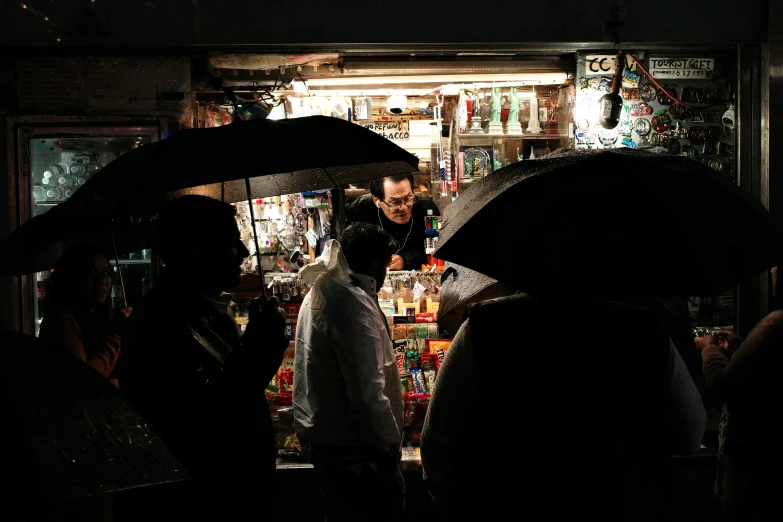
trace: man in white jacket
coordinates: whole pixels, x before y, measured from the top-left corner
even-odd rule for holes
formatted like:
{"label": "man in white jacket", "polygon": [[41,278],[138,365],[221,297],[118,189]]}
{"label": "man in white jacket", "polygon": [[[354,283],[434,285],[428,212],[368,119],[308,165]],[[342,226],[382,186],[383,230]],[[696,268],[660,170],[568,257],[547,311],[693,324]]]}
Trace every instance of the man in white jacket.
{"label": "man in white jacket", "polygon": [[386,276],[387,266],[398,245],[388,233],[376,225],[359,222],[347,226],[339,242],[330,240],[317,262],[302,270],[302,278],[313,286],[301,305],[297,323],[293,402],[296,433],[319,477],[326,521],[402,520],[405,504],[405,485],[399,466],[403,424],[403,394],[386,320],[377,302],[377,293]]}

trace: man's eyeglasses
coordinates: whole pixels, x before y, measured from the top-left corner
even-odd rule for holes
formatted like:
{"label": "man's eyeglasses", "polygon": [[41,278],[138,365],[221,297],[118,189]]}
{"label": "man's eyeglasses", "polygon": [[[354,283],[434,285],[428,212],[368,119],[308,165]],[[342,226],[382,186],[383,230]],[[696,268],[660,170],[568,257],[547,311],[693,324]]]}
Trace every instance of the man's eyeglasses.
{"label": "man's eyeglasses", "polygon": [[391,210],[395,210],[400,209],[403,205],[409,207],[413,204],[415,198],[414,194],[409,194],[401,199],[395,199],[388,202],[381,200],[380,201],[387,205]]}

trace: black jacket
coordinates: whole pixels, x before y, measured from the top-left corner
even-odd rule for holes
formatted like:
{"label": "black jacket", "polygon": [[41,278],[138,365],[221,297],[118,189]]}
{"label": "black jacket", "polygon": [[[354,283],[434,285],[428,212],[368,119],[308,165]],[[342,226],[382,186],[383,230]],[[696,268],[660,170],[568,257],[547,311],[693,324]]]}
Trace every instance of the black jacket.
{"label": "black jacket", "polygon": [[425,252],[425,217],[429,208],[434,216],[440,216],[440,211],[431,198],[416,196],[413,206],[411,221],[402,225],[396,223],[388,219],[380,209],[374,205],[371,194],[365,194],[353,201],[346,209],[346,225],[358,221],[375,224],[379,224],[398,241],[402,248],[398,254],[403,258],[405,265],[403,270],[421,270],[421,266],[427,263],[427,256]]}
{"label": "black jacket", "polygon": [[273,424],[263,392],[279,367],[288,342],[283,333],[272,332],[261,346],[244,346],[235,323],[229,315],[204,296],[166,281],[163,277],[132,314],[125,361],[121,374],[124,380],[121,390],[151,423],[194,479],[175,491],[149,495],[144,506],[135,506],[136,510],[145,512],[212,514],[224,520],[244,519],[267,520],[274,502],[274,476],[276,453]]}

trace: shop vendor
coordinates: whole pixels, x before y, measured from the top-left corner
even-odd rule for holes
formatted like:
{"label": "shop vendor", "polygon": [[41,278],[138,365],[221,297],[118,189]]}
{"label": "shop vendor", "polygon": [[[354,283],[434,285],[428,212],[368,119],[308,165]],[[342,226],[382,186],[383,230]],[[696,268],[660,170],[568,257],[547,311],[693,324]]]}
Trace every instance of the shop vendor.
{"label": "shop vendor", "polygon": [[432,210],[432,215],[439,216],[440,212],[433,199],[413,194],[414,179],[411,173],[374,179],[370,184],[370,193],[360,196],[346,208],[346,224],[357,221],[379,224],[385,230],[399,243],[399,249],[392,257],[391,263],[387,266],[389,270],[421,270],[422,265],[427,264],[427,256],[425,250],[425,218],[428,210]]}

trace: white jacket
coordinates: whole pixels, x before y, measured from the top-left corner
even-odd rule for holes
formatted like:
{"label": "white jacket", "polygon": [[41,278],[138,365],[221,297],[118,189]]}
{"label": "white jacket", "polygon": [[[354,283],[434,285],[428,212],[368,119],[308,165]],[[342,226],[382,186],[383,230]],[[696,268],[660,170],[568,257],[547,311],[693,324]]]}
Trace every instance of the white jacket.
{"label": "white jacket", "polygon": [[384,316],[378,305],[375,279],[351,272],[336,240],[330,240],[316,262],[304,268],[300,276],[313,286],[301,305],[296,330],[293,403],[296,434],[302,442],[309,442],[313,451],[339,458],[371,458],[374,453],[387,453],[400,447],[403,424],[403,398],[401,384]]}

